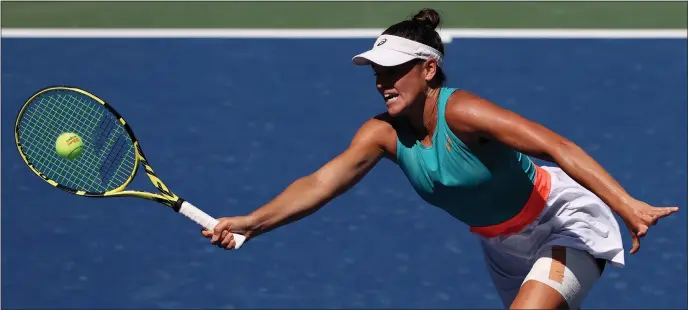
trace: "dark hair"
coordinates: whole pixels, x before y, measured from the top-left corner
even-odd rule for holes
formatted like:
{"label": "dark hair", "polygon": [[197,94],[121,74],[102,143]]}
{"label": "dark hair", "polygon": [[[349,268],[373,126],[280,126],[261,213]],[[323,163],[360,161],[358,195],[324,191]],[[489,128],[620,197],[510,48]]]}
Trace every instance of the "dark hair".
{"label": "dark hair", "polygon": [[[433,9],[425,8],[414,15],[412,19],[402,21],[387,28],[383,33],[384,34],[392,35],[401,37],[425,44],[437,50],[444,55],[444,46],[439,33],[435,30],[440,24],[440,16],[438,12]],[[446,78],[441,68],[438,68],[438,72],[434,79],[437,83],[441,85],[445,82]]]}

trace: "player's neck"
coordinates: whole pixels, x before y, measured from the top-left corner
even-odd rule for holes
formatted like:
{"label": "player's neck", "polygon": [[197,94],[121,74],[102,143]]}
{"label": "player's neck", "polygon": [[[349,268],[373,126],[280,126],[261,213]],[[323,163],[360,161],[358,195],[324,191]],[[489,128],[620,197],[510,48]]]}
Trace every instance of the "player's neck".
{"label": "player's neck", "polygon": [[439,89],[431,89],[425,94],[422,105],[418,105],[417,109],[422,110],[411,114],[416,117],[408,118],[416,134],[422,139],[425,137],[432,136],[434,133],[438,118],[438,109]]}

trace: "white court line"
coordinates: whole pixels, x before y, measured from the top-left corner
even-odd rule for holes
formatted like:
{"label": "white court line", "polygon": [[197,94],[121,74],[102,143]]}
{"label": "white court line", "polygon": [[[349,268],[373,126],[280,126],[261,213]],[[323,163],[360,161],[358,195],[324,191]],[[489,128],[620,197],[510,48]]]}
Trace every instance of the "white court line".
{"label": "white court line", "polygon": [[[10,28],[2,29],[1,36],[7,38],[314,38],[318,39],[339,38],[376,38],[384,29],[221,29],[80,29],[32,29]],[[544,29],[444,29],[439,31],[446,43],[453,38],[561,38],[638,39],[688,39],[688,30],[684,29]]]}

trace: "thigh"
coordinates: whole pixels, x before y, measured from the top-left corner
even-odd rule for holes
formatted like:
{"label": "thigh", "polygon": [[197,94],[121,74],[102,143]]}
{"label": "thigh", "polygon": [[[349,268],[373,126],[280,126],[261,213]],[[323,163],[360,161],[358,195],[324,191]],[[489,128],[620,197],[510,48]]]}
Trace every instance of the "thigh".
{"label": "thigh", "polygon": [[525,308],[568,309],[578,309],[590,290],[600,277],[604,264],[588,253],[580,250],[558,246],[554,246],[541,251],[512,303],[511,308],[521,309]]}
{"label": "thigh", "polygon": [[530,261],[499,251],[482,242],[482,248],[487,269],[494,286],[504,306],[509,307],[519,291],[520,287],[524,280],[530,269]]}

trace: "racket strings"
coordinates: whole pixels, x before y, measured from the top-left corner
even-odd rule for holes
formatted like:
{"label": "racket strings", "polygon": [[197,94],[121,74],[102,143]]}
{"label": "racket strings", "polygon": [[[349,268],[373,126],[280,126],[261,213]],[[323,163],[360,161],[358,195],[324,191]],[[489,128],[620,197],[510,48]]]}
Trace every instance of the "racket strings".
{"label": "racket strings", "polygon": [[[18,135],[24,153],[36,169],[61,185],[77,190],[102,193],[118,187],[125,183],[132,173],[135,165],[135,155],[133,143],[124,127],[114,115],[103,105],[86,95],[66,90],[58,91],[54,90],[40,95],[25,110],[20,120]],[[71,160],[59,156],[55,150],[55,142],[58,136],[65,132],[73,132],[81,137],[83,144],[83,152],[78,158]]]}

